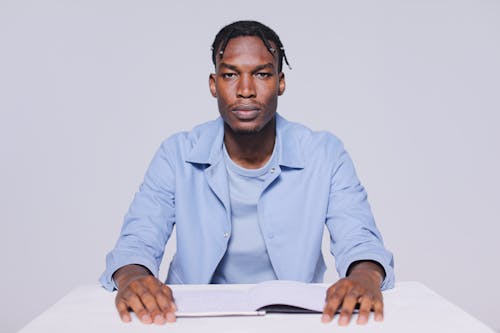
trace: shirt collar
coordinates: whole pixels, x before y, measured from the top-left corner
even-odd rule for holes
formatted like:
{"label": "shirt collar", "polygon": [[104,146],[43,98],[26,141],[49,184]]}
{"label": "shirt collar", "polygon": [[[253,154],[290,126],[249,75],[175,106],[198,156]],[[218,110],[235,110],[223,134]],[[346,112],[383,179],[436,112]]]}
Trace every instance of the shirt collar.
{"label": "shirt collar", "polygon": [[302,169],[305,165],[302,150],[297,133],[294,129],[295,125],[276,113],[276,131],[277,135],[276,140],[278,156],[278,164],[285,167],[292,168]]}
{"label": "shirt collar", "polygon": [[[196,142],[195,142],[191,151],[185,160],[190,163],[201,164],[206,164],[213,165],[219,162],[223,155],[222,149],[224,133],[224,120],[219,116],[215,121],[208,123],[208,128],[204,129]],[[277,159],[278,164],[285,167],[301,169],[305,166],[301,147],[297,138],[292,124],[278,114],[276,114],[276,141],[278,154]]]}

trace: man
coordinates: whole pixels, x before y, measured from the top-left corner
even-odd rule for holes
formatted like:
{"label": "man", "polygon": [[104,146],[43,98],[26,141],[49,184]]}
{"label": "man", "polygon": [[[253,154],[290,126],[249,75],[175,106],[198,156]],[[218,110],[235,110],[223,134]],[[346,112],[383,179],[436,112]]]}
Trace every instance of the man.
{"label": "man", "polygon": [[[337,270],[342,278],[328,289],[322,321],[329,322],[340,309],[339,325],[348,324],[356,304],[360,303],[358,323],[365,324],[372,309],[376,320],[383,320],[383,306],[381,289],[392,287],[394,282],[392,255],[385,248],[370,211],[364,189],[358,181],[351,160],[338,139],[329,133],[312,131],[298,124],[289,122],[276,113],[278,98],[285,90],[285,78],[282,71],[283,59],[288,64],[282,43],[274,31],[258,22],[241,20],[225,27],[216,35],[212,52],[216,72],[208,77],[211,95],[217,98],[220,118],[194,128],[191,132],[175,134],[164,142],[151,162],[142,185],[131,205],[115,249],[107,255],[107,268],[100,280],[109,291],[117,288],[116,306],[122,321],[130,321],[129,309],[135,312],[141,322],[161,324],[175,321],[175,305],[168,284],[255,283],[272,279],[297,280],[307,282],[322,282],[325,266],[320,248],[325,223],[331,235],[331,252],[336,258]],[[177,250],[170,267],[165,285],[157,279],[164,247],[176,225]]]}

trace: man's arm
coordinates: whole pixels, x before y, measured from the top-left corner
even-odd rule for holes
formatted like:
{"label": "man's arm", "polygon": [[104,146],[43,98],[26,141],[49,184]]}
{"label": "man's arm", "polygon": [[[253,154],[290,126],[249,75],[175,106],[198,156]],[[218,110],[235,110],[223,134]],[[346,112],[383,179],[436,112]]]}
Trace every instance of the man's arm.
{"label": "man's arm", "polygon": [[104,287],[111,291],[117,288],[116,306],[120,316],[124,322],[132,321],[128,310],[132,310],[143,323],[153,323],[161,324],[167,321],[175,321],[175,306],[170,288],[157,279],[160,264],[166,244],[172,232],[175,221],[175,206],[174,202],[175,184],[175,175],[173,163],[176,154],[168,145],[169,141],[165,141],[155,155],[147,171],[139,191],[135,196],[126,216],[119,239],[115,247],[108,255],[106,259],[106,269],[100,280]]}
{"label": "man's arm", "polygon": [[120,268],[127,265],[136,264],[146,267],[154,276],[158,276],[159,267],[163,257],[165,246],[173,231],[175,223],[175,167],[176,159],[175,142],[172,138],[164,141],[155,154],[147,170],[139,190],[135,195],[133,200],[125,217],[119,238],[114,248],[106,257],[106,268],[99,281],[108,291],[113,291],[116,287],[113,281],[113,274]]}
{"label": "man's arm", "polygon": [[149,270],[143,266],[134,264],[125,266],[119,269],[113,274],[113,278],[118,288],[118,292],[115,299],[115,304],[121,319],[125,322],[130,322],[131,318],[129,312],[129,308],[134,312],[142,323],[149,324],[153,323],[158,324],[163,324],[166,322],[175,322],[175,315],[176,307],[174,303],[171,289],[153,276]]}
{"label": "man's arm", "polygon": [[357,261],[350,265],[346,278],[341,279],[334,284],[327,290],[326,303],[323,313],[322,322],[330,322],[333,318],[337,310],[340,310],[339,325],[344,326],[349,323],[356,304],[360,304],[357,324],[367,324],[371,309],[374,311],[374,318],[377,322],[383,320],[383,299],[380,286],[385,277],[385,272],[381,265],[373,261]]}
{"label": "man's arm", "polygon": [[356,304],[361,304],[357,323],[364,324],[368,320],[370,309],[375,311],[375,320],[383,320],[383,303],[381,289],[391,288],[394,283],[394,275],[392,254],[384,247],[382,236],[377,228],[367,200],[367,195],[356,174],[353,163],[346,151],[340,146],[335,157],[336,165],[331,179],[330,196],[330,203],[328,208],[326,224],[331,235],[331,252],[335,257],[337,270],[341,277],[345,277],[333,285],[328,290],[323,320],[327,322],[332,320],[336,311],[340,309],[339,325],[348,325]]}

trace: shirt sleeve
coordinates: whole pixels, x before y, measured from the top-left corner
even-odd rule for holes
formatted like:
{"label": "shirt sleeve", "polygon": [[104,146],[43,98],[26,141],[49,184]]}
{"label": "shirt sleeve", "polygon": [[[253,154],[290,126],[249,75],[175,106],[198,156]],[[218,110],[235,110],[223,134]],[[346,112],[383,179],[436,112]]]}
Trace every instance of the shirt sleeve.
{"label": "shirt sleeve", "polygon": [[351,263],[362,260],[372,260],[377,262],[384,268],[386,276],[381,286],[382,291],[393,287],[395,280],[393,266],[393,254],[384,247],[382,236],[377,228],[367,199],[367,195],[365,190],[358,180],[352,161],[340,143],[340,149],[336,159],[336,163],[331,177],[330,192],[326,224],[330,234],[331,242],[331,252],[336,260],[336,268],[340,277],[345,277]]}
{"label": "shirt sleeve", "polygon": [[175,155],[175,151],[168,148],[168,141],[165,141],[156,153],[148,168],[143,182],[135,196],[125,217],[119,238],[114,248],[106,257],[106,269],[101,276],[100,281],[104,288],[111,291],[117,289],[111,275],[121,267],[131,264],[139,264],[149,269],[154,276],[158,277],[159,267],[162,259],[166,243],[171,235],[175,221],[175,202],[174,198],[175,180],[175,172],[172,161]]}

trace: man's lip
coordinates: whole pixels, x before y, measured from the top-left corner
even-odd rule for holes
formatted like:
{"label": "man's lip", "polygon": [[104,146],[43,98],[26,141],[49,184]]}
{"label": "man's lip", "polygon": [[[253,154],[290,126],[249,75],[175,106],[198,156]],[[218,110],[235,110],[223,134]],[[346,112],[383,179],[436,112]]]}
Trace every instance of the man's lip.
{"label": "man's lip", "polygon": [[256,111],[260,110],[260,107],[255,105],[238,105],[231,108],[231,111]]}

